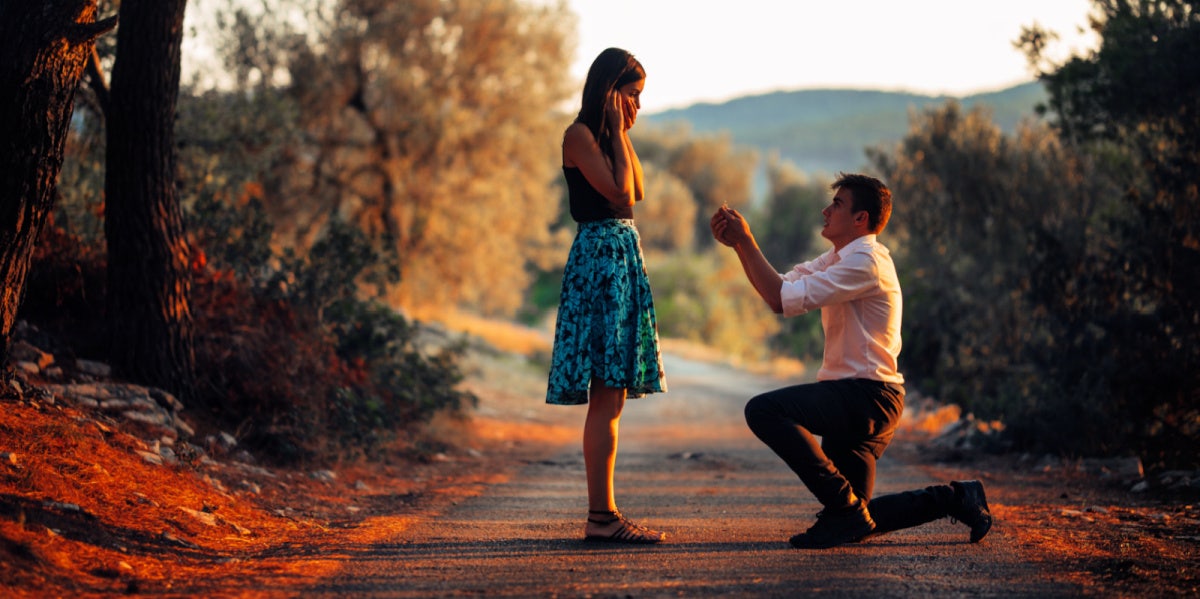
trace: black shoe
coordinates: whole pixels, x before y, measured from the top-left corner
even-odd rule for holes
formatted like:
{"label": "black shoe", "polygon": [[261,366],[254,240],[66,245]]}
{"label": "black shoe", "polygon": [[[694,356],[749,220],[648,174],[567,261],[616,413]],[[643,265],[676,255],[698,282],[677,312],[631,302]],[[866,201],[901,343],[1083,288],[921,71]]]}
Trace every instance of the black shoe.
{"label": "black shoe", "polygon": [[962,522],[970,527],[970,543],[978,543],[989,531],[993,522],[986,499],[982,483],[976,479],[969,481],[956,481],[949,483],[955,489],[955,501],[949,512],[949,516],[954,520]]}
{"label": "black shoe", "polygon": [[865,504],[860,500],[851,506],[840,510],[824,509],[818,515],[816,523],[805,532],[793,536],[789,542],[793,547],[811,549],[824,549],[847,543],[856,542],[871,533],[876,525],[870,516]]}

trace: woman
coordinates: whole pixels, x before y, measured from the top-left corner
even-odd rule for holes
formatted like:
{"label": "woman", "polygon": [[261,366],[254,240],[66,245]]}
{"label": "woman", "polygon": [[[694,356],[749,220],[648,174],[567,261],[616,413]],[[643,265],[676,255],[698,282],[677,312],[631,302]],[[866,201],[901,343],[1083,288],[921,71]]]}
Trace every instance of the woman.
{"label": "woman", "polygon": [[572,217],[579,225],[564,271],[546,403],[561,405],[589,404],[582,437],[588,487],[589,512],[584,539],[628,543],[656,543],[665,539],[665,534],[642,527],[625,518],[617,509],[613,486],[619,420],[626,398],[666,391],[651,293],[644,267],[639,235],[633,221],[633,204],[643,199],[642,168],[627,134],[635,122],[645,81],[645,70],[629,52],[611,47],[600,54],[591,65],[583,91],[582,108],[564,134],[562,157]]}

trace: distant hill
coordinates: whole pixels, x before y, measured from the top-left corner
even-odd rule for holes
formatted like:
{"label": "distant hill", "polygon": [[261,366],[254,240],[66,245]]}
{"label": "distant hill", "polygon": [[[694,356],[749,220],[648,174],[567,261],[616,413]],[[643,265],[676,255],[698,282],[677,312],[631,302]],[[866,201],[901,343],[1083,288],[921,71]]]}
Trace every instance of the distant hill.
{"label": "distant hill", "polygon": [[773,150],[808,173],[858,170],[866,163],[865,147],[899,141],[909,129],[910,112],[938,106],[956,98],[967,110],[980,103],[990,107],[995,122],[1006,132],[1013,132],[1020,119],[1036,117],[1035,106],[1048,98],[1041,83],[1031,82],[1000,91],[959,98],[864,90],[812,90],[780,92],[738,98],[719,104],[705,103],[643,115],[643,121],[659,125],[684,121],[697,133],[728,131],[735,143],[759,149],[764,157]]}

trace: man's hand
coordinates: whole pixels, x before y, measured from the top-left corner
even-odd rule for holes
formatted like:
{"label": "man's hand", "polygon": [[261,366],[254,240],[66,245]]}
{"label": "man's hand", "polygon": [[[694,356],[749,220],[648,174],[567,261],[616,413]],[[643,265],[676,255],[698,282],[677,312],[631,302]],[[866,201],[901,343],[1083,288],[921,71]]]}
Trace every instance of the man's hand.
{"label": "man's hand", "polygon": [[781,292],[783,280],[780,274],[771,266],[755,242],[748,223],[740,213],[724,205],[715,212],[710,221],[710,228],[715,239],[724,245],[734,248],[750,282],[760,296],[775,313],[782,314],[783,310]]}
{"label": "man's hand", "polygon": [[732,244],[726,239],[725,232],[728,227],[728,223],[723,212],[725,206],[721,206],[713,215],[710,220],[710,229],[714,238],[719,242],[724,245],[732,247]]}
{"label": "man's hand", "polygon": [[723,205],[714,214],[710,221],[710,228],[715,239],[724,245],[735,248],[753,238],[749,225],[743,216],[735,210]]}

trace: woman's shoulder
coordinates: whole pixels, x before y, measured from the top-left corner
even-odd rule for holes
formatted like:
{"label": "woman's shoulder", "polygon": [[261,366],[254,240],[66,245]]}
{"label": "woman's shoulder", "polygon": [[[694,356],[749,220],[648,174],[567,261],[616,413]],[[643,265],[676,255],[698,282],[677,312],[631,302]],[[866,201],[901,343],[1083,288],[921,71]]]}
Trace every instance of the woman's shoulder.
{"label": "woman's shoulder", "polygon": [[575,121],[568,126],[564,133],[564,144],[573,141],[594,141],[594,137],[590,129],[583,123],[579,121]]}
{"label": "woman's shoulder", "polygon": [[597,143],[592,133],[584,123],[576,121],[569,126],[564,133],[563,146],[564,167],[574,167],[580,159],[595,147]]}

